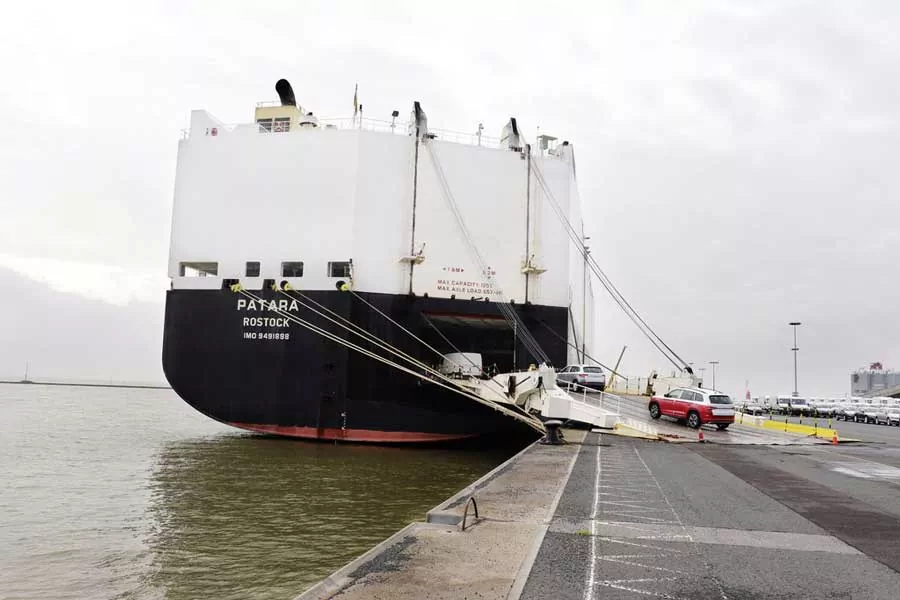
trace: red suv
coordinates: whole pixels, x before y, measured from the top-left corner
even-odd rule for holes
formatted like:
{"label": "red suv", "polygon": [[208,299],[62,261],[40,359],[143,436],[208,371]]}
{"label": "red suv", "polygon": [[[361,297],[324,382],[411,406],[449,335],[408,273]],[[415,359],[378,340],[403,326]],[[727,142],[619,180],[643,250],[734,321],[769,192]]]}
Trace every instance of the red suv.
{"label": "red suv", "polygon": [[719,430],[724,430],[733,422],[735,413],[733,403],[730,397],[715,391],[698,388],[678,388],[670,391],[662,396],[652,396],[649,402],[650,417],[657,419],[663,415],[675,418],[680,422],[686,422],[689,427],[696,429],[707,423],[716,425]]}

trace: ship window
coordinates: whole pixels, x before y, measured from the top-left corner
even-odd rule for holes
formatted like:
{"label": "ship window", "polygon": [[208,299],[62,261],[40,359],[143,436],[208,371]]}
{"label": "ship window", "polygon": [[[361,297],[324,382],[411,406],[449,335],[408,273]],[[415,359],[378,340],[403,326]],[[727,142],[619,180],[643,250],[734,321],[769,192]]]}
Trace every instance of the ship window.
{"label": "ship window", "polygon": [[278,132],[285,132],[289,131],[290,127],[290,117],[284,117],[282,118],[274,118],[274,125],[271,131]]}
{"label": "ship window", "polygon": [[245,277],[260,277],[260,261],[246,261]]}
{"label": "ship window", "polygon": [[282,262],[282,277],[303,277],[303,272],[304,262],[292,261],[290,262]]}
{"label": "ship window", "polygon": [[179,275],[182,277],[201,277],[216,276],[218,271],[218,262],[181,262],[179,265]]}
{"label": "ship window", "polygon": [[329,277],[350,277],[350,262],[344,261],[340,261],[336,262],[328,262],[328,273]]}
{"label": "ship window", "polygon": [[272,131],[273,120],[270,118],[266,119],[258,119],[257,122],[261,130],[268,132]]}

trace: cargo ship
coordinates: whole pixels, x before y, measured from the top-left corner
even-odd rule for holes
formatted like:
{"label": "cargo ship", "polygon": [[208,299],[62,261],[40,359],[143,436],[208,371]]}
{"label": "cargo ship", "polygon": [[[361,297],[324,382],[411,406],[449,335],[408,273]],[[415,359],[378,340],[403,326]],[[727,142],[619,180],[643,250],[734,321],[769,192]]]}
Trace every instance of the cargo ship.
{"label": "cargo ship", "polygon": [[[496,399],[482,403],[477,387],[500,387],[496,373],[530,373],[585,362],[593,340],[593,304],[573,145],[545,133],[528,144],[514,117],[502,127],[500,137],[485,136],[481,123],[471,134],[431,128],[421,103],[413,102],[408,122],[400,121],[398,109],[381,119],[363,117],[355,95],[353,117],[324,119],[299,104],[287,80],[275,84],[279,100],[257,104],[252,122],[230,126],[204,110],[194,110],[179,143],[173,208],[162,360],[167,380],[183,400],[208,417],[250,431],[302,438],[354,442],[413,443],[520,434],[528,429],[523,407],[501,401],[515,396],[510,389],[491,389]],[[515,376],[501,383],[515,388]]]}

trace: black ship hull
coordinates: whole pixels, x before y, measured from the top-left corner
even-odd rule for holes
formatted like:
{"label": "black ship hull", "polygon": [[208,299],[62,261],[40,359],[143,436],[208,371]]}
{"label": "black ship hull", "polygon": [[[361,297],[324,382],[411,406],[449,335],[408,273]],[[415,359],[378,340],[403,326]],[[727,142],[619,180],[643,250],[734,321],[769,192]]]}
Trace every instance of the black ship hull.
{"label": "black ship hull", "polygon": [[[387,354],[302,306],[306,296],[356,324],[391,345],[433,366],[441,361],[437,355],[352,294],[338,291],[303,292],[251,291],[265,302],[261,303],[229,290],[170,290],[167,295],[162,366],[175,392],[195,409],[216,420],[247,430],[301,438],[386,443],[445,441],[486,435],[514,437],[529,432],[526,425],[493,409],[430,382],[402,372],[293,323],[272,308],[285,310],[346,340],[383,355]],[[502,371],[524,368],[536,361],[515,338],[514,333],[491,302],[379,294],[358,294],[440,352],[479,352],[487,365]],[[566,362],[567,308],[516,304],[515,309],[556,367]]]}

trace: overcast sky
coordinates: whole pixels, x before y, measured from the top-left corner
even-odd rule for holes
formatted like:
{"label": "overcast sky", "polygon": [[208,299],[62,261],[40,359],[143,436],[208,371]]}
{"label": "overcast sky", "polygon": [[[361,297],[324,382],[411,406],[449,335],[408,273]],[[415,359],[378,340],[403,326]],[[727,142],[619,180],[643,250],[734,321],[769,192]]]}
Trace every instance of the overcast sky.
{"label": "overcast sky", "polygon": [[[225,122],[249,121],[255,101],[275,99],[274,81],[289,78],[302,104],[322,116],[350,116],[355,82],[368,117],[387,117],[395,107],[406,114],[413,100],[421,100],[433,126],[473,132],[479,120],[493,136],[513,114],[531,139],[536,127],[574,143],[595,257],[644,318],[689,362],[719,361],[718,388],[741,395],[747,379],[753,394],[787,393],[793,388],[790,320],[800,320],[800,392],[837,395],[847,391],[850,370],[876,360],[900,368],[900,277],[900,208],[897,204],[900,85],[900,16],[894,2],[590,2],[586,3],[392,2],[99,2],[12,3],[0,23],[0,110],[5,117],[0,144],[0,265],[72,292],[120,306],[146,300],[161,310],[167,284],[165,271],[177,141],[192,108],[205,108]],[[627,344],[623,370],[636,375],[667,364],[609,300],[598,305],[599,358],[610,363]],[[152,363],[147,379],[160,372]]]}

